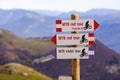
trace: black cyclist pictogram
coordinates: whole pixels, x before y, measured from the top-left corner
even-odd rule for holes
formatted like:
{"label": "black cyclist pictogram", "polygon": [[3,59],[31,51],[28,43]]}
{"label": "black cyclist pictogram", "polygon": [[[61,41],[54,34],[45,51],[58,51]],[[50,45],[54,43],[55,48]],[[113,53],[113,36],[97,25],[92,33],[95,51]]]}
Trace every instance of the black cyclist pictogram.
{"label": "black cyclist pictogram", "polygon": [[84,30],[89,29],[93,28],[92,27],[89,23],[89,21],[86,21],[84,28]]}
{"label": "black cyclist pictogram", "polygon": [[86,34],[82,35],[80,42],[82,44],[83,43],[87,43],[88,41],[88,39],[86,39],[85,35]]}
{"label": "black cyclist pictogram", "polygon": [[84,49],[82,49],[80,56],[81,57],[87,57],[88,55],[89,54],[85,51],[85,47]]}

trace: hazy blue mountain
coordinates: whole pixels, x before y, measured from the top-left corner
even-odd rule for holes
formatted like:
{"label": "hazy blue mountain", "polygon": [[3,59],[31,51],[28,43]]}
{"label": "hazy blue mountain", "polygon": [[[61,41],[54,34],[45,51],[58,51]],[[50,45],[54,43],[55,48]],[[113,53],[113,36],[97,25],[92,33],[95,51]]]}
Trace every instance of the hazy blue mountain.
{"label": "hazy blue mountain", "polygon": [[120,13],[120,10],[108,9],[94,9],[86,11],[86,13],[93,14],[99,14],[101,15],[104,14],[102,15],[107,14],[111,14]]}
{"label": "hazy blue mountain", "polygon": [[[94,9],[84,12],[73,11],[60,13],[58,12],[55,13],[53,10],[54,13],[55,15],[52,14],[52,12],[42,10],[34,11],[23,10],[19,9],[14,9],[16,10],[0,10],[0,28],[4,28],[7,29],[11,31],[17,35],[23,37],[44,37],[53,36],[55,33],[55,20],[58,19],[70,19],[70,15],[74,13],[76,13],[80,15],[80,19],[95,19],[100,25],[100,26],[95,32],[95,34],[98,40],[99,40],[112,49],[120,53],[120,34],[120,10],[104,9]],[[59,16],[54,16],[57,14],[58,15],[58,13],[61,14]],[[48,13],[49,15],[49,16],[47,15]]]}
{"label": "hazy blue mountain", "polygon": [[5,10],[1,9],[0,10],[0,21],[1,19],[0,24],[4,24],[8,23],[12,21],[13,22],[18,20],[26,15],[27,16],[36,16],[40,14],[30,11],[21,9]]}
{"label": "hazy blue mountain", "polygon": [[120,17],[119,13],[115,13],[115,14],[103,16],[102,18],[104,19],[99,22],[100,23],[100,27],[99,28],[96,32],[96,35],[97,39],[98,39],[106,45],[110,47],[110,48],[115,50],[120,53],[120,45],[119,45],[120,43],[119,39],[120,41],[120,24],[119,20],[120,22]]}
{"label": "hazy blue mountain", "polygon": [[39,37],[50,36],[48,35],[53,34],[54,30],[51,30],[55,28],[55,18],[53,17],[47,16],[40,14],[30,11],[24,10],[0,10],[0,20],[1,20],[0,24],[0,28],[4,28],[9,30],[13,32],[17,35],[24,37]]}
{"label": "hazy blue mountain", "polygon": [[49,16],[57,16],[61,14],[62,13],[64,12],[59,11],[55,10],[57,11],[45,10],[31,10],[37,13]]}

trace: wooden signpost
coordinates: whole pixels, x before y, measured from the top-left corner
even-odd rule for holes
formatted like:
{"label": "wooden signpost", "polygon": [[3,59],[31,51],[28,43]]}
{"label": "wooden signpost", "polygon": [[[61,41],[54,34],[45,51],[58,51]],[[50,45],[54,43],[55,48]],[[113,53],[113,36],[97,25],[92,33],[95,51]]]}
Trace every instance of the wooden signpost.
{"label": "wooden signpost", "polygon": [[[73,80],[80,80],[80,59],[72,59],[72,76]],[[79,18],[80,17],[76,14],[72,14],[71,17],[72,20],[78,20]],[[76,31],[75,33],[77,33]],[[74,33],[74,32],[73,31],[73,33]],[[76,45],[76,47],[77,47],[77,46]]]}
{"label": "wooden signpost", "polygon": [[[59,59],[72,59],[72,80],[80,80],[80,59],[89,59],[89,55],[94,55],[94,50],[90,47],[94,47],[93,46],[95,42],[94,34],[93,31],[97,29],[99,25],[95,20],[89,19],[83,20],[79,20],[79,18],[77,14],[72,14],[71,16],[71,20],[56,20],[56,32],[59,33],[55,35],[51,40],[57,47],[56,48],[56,58]],[[62,32],[66,32],[67,33],[62,33]],[[72,32],[70,33],[67,32]]]}

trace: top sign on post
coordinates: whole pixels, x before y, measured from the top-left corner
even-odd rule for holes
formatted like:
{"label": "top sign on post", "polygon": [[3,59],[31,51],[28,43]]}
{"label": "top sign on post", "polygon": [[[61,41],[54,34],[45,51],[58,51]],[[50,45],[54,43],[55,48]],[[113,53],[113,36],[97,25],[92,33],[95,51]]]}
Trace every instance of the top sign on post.
{"label": "top sign on post", "polygon": [[87,19],[89,20],[56,20],[56,32],[75,32],[73,31],[80,32],[88,32],[93,31],[97,29],[99,25],[95,20]]}

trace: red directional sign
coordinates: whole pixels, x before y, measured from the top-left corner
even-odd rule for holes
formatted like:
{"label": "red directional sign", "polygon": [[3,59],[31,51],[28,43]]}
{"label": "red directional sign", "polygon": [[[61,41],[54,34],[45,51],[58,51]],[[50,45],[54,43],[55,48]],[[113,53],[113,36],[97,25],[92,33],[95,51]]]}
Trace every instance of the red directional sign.
{"label": "red directional sign", "polygon": [[94,37],[94,33],[83,33],[79,34],[57,34],[51,39],[53,43],[57,45],[57,46],[61,46],[62,44],[62,46],[69,45],[94,45],[95,38]]}
{"label": "red directional sign", "polygon": [[99,26],[99,24],[94,20],[89,19],[87,20],[56,20],[56,32],[74,32],[72,31],[81,32],[90,32],[96,30]]}

